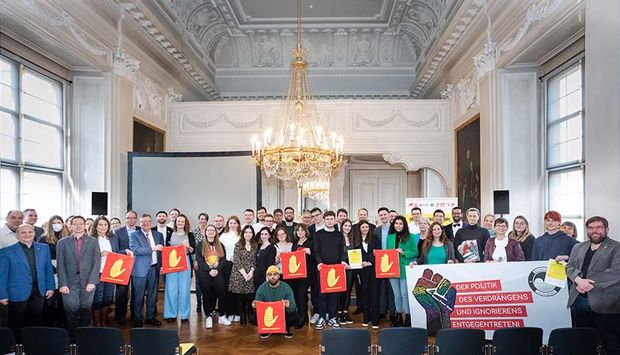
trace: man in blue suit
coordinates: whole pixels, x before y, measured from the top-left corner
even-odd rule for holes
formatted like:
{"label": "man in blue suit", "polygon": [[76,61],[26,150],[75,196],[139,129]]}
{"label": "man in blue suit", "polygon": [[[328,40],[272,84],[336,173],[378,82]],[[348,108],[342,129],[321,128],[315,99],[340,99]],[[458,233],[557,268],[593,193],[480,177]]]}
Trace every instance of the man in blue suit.
{"label": "man in blue suit", "polygon": [[[140,227],[136,226],[137,218],[137,212],[130,210],[125,213],[125,226],[118,229],[114,232],[114,234],[118,241],[119,245],[119,253],[129,255],[131,255],[131,251],[129,247],[129,235],[133,232],[140,229]],[[128,292],[130,285],[117,285],[115,293],[115,319],[119,325],[125,325],[126,319],[128,299]]]}
{"label": "man in blue suit", "polygon": [[16,230],[17,243],[0,250],[0,303],[8,306],[9,325],[19,339],[20,329],[25,326],[37,326],[41,325],[42,314],[45,297],[49,298],[54,294],[55,284],[50,252],[48,245],[34,242],[35,231],[32,225],[22,224]]}
{"label": "man in blue suit", "polygon": [[[156,308],[158,287],[161,262],[161,253],[164,243],[163,235],[155,230],[151,229],[152,224],[152,220],[151,216],[144,213],[140,219],[141,230],[135,231],[129,235],[129,246],[134,255],[135,259],[132,274],[132,314],[134,327],[140,327],[144,324],[159,326],[162,323],[156,319]],[[145,293],[147,299],[146,319],[143,323],[144,315],[144,299]]]}

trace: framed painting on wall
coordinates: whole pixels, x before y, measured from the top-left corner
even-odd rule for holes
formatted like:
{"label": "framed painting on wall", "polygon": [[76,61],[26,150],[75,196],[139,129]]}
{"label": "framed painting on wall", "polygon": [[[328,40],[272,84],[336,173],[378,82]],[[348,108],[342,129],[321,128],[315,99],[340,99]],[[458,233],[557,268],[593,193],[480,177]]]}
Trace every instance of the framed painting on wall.
{"label": "framed painting on wall", "polygon": [[133,130],[133,152],[156,152],[160,153],[165,151],[165,132],[160,129],[135,118],[134,117]]}
{"label": "framed painting on wall", "polygon": [[481,189],[480,182],[480,116],[476,115],[464,123],[456,129],[456,161],[457,183],[457,195],[459,205],[465,210],[472,207],[480,209],[481,202],[480,193]]}

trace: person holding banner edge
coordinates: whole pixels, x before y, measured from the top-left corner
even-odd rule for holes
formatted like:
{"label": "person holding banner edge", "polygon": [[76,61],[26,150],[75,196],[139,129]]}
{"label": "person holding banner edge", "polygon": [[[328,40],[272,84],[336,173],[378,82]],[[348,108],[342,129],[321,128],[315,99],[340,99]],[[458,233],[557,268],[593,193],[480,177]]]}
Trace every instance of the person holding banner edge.
{"label": "person holding banner edge", "polygon": [[[252,301],[252,307],[256,309],[256,302],[259,301],[265,302],[284,301],[286,324],[286,329],[285,338],[292,338],[293,334],[290,332],[290,328],[296,321],[296,311],[297,309],[292,289],[288,284],[280,280],[280,269],[274,265],[268,267],[266,274],[266,281],[260,286],[256,292],[255,300]],[[268,338],[271,334],[267,333],[268,334],[259,334],[262,339]]]}
{"label": "person holding banner edge", "polygon": [[[399,254],[400,278],[391,278],[390,283],[394,294],[395,308],[395,326],[404,326],[411,327],[411,318],[408,299],[405,267],[411,263],[414,263],[418,256],[418,244],[419,234],[413,234],[409,233],[408,223],[404,216],[397,216],[391,226],[387,239],[386,249],[396,249]],[[406,313],[404,323],[402,317],[402,313]]]}

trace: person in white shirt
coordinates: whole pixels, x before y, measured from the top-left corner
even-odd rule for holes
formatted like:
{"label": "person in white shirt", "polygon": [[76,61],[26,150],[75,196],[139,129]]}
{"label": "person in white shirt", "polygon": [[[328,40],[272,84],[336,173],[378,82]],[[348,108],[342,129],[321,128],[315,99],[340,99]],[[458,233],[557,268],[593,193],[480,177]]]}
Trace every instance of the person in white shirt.
{"label": "person in white shirt", "polygon": [[463,222],[462,217],[462,209],[457,206],[452,208],[451,212],[452,218],[452,223],[444,227],[445,232],[450,241],[454,242],[454,239],[458,230],[468,226],[468,223]]}
{"label": "person in white shirt", "polygon": [[420,233],[419,222],[420,224],[420,219],[422,215],[422,212],[420,208],[416,206],[411,209],[411,217],[412,219],[410,223],[409,222],[409,227],[410,233],[416,234]]}
{"label": "person in white shirt", "polygon": [[241,236],[241,230],[240,221],[237,216],[230,216],[227,222],[224,231],[220,237],[220,242],[224,247],[226,251],[226,264],[223,269],[225,284],[226,296],[223,303],[220,307],[222,312],[221,314],[225,314],[230,322],[240,322],[240,316],[238,313],[239,306],[235,303],[236,297],[234,297],[233,293],[229,291],[229,282],[233,264],[235,245]]}
{"label": "person in white shirt", "polygon": [[0,229],[0,249],[14,244],[18,242],[15,232],[20,225],[23,224],[24,218],[24,214],[19,210],[12,210],[7,213],[5,225]]}
{"label": "person in white shirt", "polygon": [[259,206],[256,211],[256,214],[258,221],[257,225],[258,224],[264,226],[264,221],[265,217],[267,214],[267,209],[263,206]]}
{"label": "person in white shirt", "polygon": [[255,214],[253,210],[248,208],[244,212],[244,222],[241,227],[242,228],[246,226],[247,225],[253,226],[255,223]]}
{"label": "person in white shirt", "polygon": [[[173,231],[173,228],[169,227],[167,224],[168,216],[166,212],[162,210],[162,211],[157,212],[156,217],[157,223],[154,229],[163,235],[165,239],[170,237]],[[176,221],[176,216],[175,219]]]}

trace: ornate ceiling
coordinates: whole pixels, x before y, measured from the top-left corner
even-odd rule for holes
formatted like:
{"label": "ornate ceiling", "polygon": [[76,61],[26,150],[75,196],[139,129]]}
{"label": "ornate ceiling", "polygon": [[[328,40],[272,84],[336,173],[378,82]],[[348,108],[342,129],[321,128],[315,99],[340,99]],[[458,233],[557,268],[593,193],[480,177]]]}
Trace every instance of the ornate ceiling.
{"label": "ornate ceiling", "polygon": [[[381,97],[408,97],[422,58],[445,28],[448,19],[459,0],[307,0],[303,2],[303,45],[306,49],[312,88],[317,97],[344,97],[348,96]],[[288,79],[288,71],[295,42],[295,0],[155,0],[150,8],[166,20],[187,46],[193,49],[214,75],[215,90],[220,98],[227,99],[250,97],[281,97],[285,91]]]}

